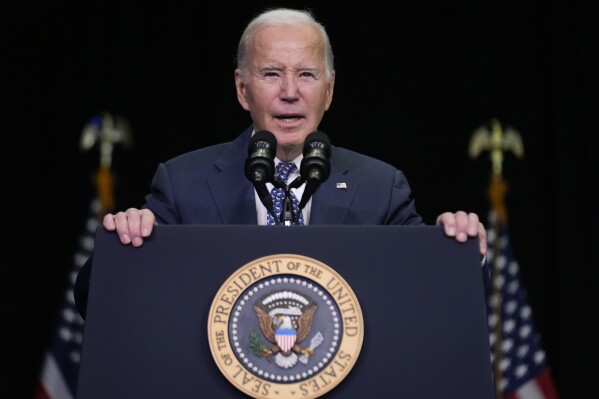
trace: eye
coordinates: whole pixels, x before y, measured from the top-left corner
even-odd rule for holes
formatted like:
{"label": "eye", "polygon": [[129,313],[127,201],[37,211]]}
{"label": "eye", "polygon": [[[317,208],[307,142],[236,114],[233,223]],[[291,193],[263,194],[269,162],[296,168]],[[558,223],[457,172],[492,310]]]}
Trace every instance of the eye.
{"label": "eye", "polygon": [[264,68],[266,69],[262,69],[261,74],[262,74],[262,78],[266,80],[274,80],[280,77],[281,75],[281,71],[277,69],[268,69]]}
{"label": "eye", "polygon": [[299,76],[302,78],[316,78],[316,76],[313,72],[309,71],[302,71]]}

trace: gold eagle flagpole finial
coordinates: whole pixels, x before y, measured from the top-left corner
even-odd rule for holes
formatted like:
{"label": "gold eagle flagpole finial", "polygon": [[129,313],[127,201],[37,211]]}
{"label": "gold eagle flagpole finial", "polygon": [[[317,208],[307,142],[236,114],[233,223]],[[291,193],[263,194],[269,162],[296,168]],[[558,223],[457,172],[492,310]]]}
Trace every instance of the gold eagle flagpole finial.
{"label": "gold eagle flagpole finial", "polygon": [[102,114],[94,117],[84,126],[80,141],[80,148],[83,152],[89,150],[97,144],[99,149],[100,155],[99,168],[94,177],[98,196],[101,208],[98,214],[99,222],[105,214],[115,209],[113,189],[114,185],[114,175],[111,170],[115,145],[120,143],[127,148],[131,147],[133,142],[129,124],[125,118],[118,116],[114,116],[107,112],[103,112]]}
{"label": "gold eagle flagpole finial", "polygon": [[[469,156],[475,160],[483,151],[489,151],[492,168],[488,190],[488,194],[491,204],[491,209],[489,220],[491,224],[492,238],[493,242],[490,246],[493,252],[492,260],[491,281],[494,282],[501,271],[498,260],[500,251],[500,229],[502,225],[506,227],[508,218],[505,202],[505,195],[507,191],[507,184],[503,179],[502,173],[505,152],[510,151],[519,158],[523,157],[524,149],[521,137],[518,131],[510,127],[503,129],[498,119],[492,119],[489,125],[480,126],[474,131],[469,144]],[[503,399],[503,391],[501,386],[502,376],[501,366],[502,360],[502,296],[499,284],[493,284],[490,304],[492,308],[492,315],[495,324],[493,329],[494,339],[491,343],[493,351],[493,362],[496,398]]]}
{"label": "gold eagle flagpole finial", "polygon": [[471,137],[469,147],[469,154],[472,159],[476,158],[484,151],[489,151],[492,166],[491,179],[491,183],[489,189],[489,195],[493,209],[497,214],[501,221],[507,224],[507,213],[504,201],[504,197],[507,190],[507,185],[504,181],[502,175],[504,156],[504,152],[510,151],[519,158],[522,158],[524,154],[524,146],[519,132],[513,128],[508,126],[505,130],[497,119],[492,119],[489,125],[484,125],[477,128]]}

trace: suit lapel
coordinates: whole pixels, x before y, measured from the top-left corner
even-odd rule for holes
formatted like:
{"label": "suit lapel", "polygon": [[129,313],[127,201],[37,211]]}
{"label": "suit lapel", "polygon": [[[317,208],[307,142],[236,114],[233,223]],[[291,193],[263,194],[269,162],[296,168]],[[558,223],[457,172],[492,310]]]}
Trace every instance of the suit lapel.
{"label": "suit lapel", "polygon": [[224,224],[257,224],[257,216],[253,186],[245,176],[244,168],[252,127],[251,127],[237,138],[229,145],[224,153],[215,161],[214,165],[221,172],[215,174],[207,180],[221,219]]}

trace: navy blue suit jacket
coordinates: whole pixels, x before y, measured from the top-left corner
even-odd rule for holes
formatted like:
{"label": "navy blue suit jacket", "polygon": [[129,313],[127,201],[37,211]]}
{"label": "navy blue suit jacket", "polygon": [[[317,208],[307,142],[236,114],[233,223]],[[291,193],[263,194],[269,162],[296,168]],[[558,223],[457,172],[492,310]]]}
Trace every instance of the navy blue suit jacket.
{"label": "navy blue suit jacket", "polygon": [[[153,211],[159,224],[257,224],[257,217],[254,188],[251,182],[246,178],[244,168],[253,125],[233,141],[195,150],[178,156],[158,166],[151,185],[151,193],[146,196],[146,203],[142,206]],[[330,159],[331,169],[330,175],[313,194],[309,224],[316,225],[321,224],[422,224],[423,220],[416,210],[409,185],[402,171],[380,160],[339,147],[332,146]]]}

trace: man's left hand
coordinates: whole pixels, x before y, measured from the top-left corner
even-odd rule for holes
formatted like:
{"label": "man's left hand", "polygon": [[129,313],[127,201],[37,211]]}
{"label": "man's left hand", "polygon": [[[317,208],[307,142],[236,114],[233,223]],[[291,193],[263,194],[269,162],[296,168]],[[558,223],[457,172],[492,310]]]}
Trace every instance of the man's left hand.
{"label": "man's left hand", "polygon": [[445,233],[448,237],[453,237],[459,242],[465,242],[472,237],[479,237],[479,249],[482,256],[486,256],[487,248],[487,235],[485,227],[480,221],[478,215],[475,213],[467,213],[463,211],[458,211],[454,213],[450,212],[445,212],[438,216],[436,222],[437,225],[442,225]]}

